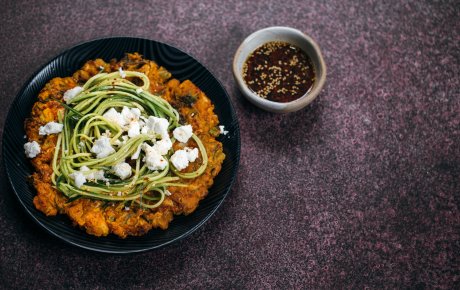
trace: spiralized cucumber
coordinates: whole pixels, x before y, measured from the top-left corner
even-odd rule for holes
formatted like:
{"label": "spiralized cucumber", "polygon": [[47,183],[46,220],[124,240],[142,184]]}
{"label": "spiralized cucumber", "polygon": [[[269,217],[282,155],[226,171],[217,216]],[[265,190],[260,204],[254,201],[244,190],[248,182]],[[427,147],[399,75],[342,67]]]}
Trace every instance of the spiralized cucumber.
{"label": "spiralized cucumber", "polygon": [[[158,95],[149,93],[150,81],[146,75],[139,72],[125,71],[122,78],[120,72],[106,73],[100,73],[91,78],[85,83],[81,92],[73,98],[67,102],[65,113],[59,115],[59,121],[64,124],[63,130],[58,136],[55,153],[52,161],[53,171],[52,181],[56,188],[68,197],[70,201],[80,198],[86,198],[117,202],[131,202],[145,208],[154,208],[160,206],[165,198],[168,186],[187,186],[186,179],[196,178],[204,172],[207,166],[208,160],[205,148],[199,137],[193,134],[192,137],[197,144],[201,155],[202,164],[195,172],[181,173],[168,161],[172,153],[172,149],[164,157],[168,163],[162,171],[151,171],[143,161],[143,152],[136,160],[129,178],[122,180],[111,172],[111,167],[129,159],[143,143],[154,145],[158,136],[153,136],[149,134],[141,134],[126,140],[122,144],[122,137],[127,134],[120,126],[106,119],[103,114],[112,108],[120,110],[124,107],[139,109],[144,118],[151,116],[167,119],[169,123],[168,132],[179,126],[179,113],[166,101]],[[89,173],[103,170],[105,179],[101,180],[91,180],[78,187],[71,175],[83,167],[87,167]],[[108,136],[115,152],[102,158],[97,158],[91,149],[95,141],[103,135]],[[140,79],[143,83],[142,87],[135,85],[130,79]]]}

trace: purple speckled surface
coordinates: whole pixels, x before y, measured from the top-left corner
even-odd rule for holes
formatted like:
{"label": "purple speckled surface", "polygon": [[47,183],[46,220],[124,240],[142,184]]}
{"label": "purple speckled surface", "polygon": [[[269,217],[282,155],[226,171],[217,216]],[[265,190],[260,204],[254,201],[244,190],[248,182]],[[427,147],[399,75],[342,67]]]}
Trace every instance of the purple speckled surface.
{"label": "purple speckled surface", "polygon": [[[95,4],[90,1],[63,1],[60,5],[47,1],[1,1],[0,60],[2,71],[0,79],[1,129],[4,123],[8,107],[28,77],[50,58],[76,43],[104,36],[121,35],[137,36],[163,41],[176,46],[195,56],[221,80],[231,97],[240,121],[242,142],[241,163],[236,183],[222,207],[204,226],[184,240],[162,249],[128,256],[102,255],[72,247],[47,234],[28,219],[15,199],[2,168],[0,179],[0,288],[136,288],[188,289],[203,288],[311,288],[438,288],[451,289],[460,287],[460,28],[458,1],[266,1],[238,1],[117,1]],[[231,74],[232,57],[240,42],[255,30],[272,25],[284,25],[299,29],[316,39],[322,49],[328,69],[327,85],[318,98],[307,109],[286,115],[275,115],[261,111],[245,101],[237,90]]]}

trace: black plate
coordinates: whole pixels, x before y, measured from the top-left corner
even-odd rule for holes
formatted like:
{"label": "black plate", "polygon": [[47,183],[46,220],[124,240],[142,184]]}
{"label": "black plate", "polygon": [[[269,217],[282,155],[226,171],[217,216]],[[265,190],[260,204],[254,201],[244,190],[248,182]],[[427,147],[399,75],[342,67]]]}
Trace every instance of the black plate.
{"label": "black plate", "polygon": [[[3,158],[7,175],[14,191],[27,213],[41,226],[53,235],[71,244],[87,249],[101,252],[116,253],[124,253],[139,252],[164,246],[187,236],[198,228],[211,217],[221,204],[228,193],[234,181],[239,163],[240,145],[239,125],[228,95],[219,81],[201,64],[194,58],[182,51],[169,45],[156,41],[144,39],[125,37],[115,37],[95,40],[78,45],[62,53],[43,66],[38,72],[34,74],[17,95],[10,108],[5,124],[3,136]],[[228,135],[219,137],[223,145],[226,156],[222,169],[211,188],[207,197],[201,201],[197,209],[193,214],[186,216],[176,216],[167,230],[153,230],[141,237],[132,237],[121,239],[112,234],[107,237],[97,238],[87,234],[82,229],[73,226],[67,216],[48,217],[34,208],[33,201],[35,190],[26,181],[33,171],[29,161],[25,156],[23,148],[25,131],[23,126],[25,118],[29,116],[33,104],[37,99],[38,93],[48,81],[55,77],[63,77],[70,76],[87,61],[98,57],[108,61],[113,58],[121,59],[126,52],[140,52],[145,58],[153,60],[171,72],[175,78],[181,80],[189,79],[201,89],[213,102],[221,124],[229,131]]]}

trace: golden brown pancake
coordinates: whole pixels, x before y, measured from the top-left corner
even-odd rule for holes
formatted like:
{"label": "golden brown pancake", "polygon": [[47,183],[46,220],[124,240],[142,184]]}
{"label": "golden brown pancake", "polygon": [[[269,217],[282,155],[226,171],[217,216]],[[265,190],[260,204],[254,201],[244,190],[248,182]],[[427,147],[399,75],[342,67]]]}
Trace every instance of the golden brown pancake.
{"label": "golden brown pancake", "polygon": [[[33,106],[30,118],[26,120],[25,125],[26,133],[29,140],[38,142],[41,147],[41,153],[31,160],[35,170],[31,178],[37,194],[34,198],[34,206],[49,217],[59,214],[65,214],[77,225],[85,230],[89,234],[97,236],[105,236],[112,233],[122,238],[143,235],[153,228],[167,229],[174,215],[189,214],[196,209],[200,201],[206,196],[215,176],[220,172],[222,163],[225,157],[221,143],[216,138],[219,121],[217,116],[214,112],[214,106],[206,95],[189,80],[181,82],[173,78],[168,71],[151,60],[147,60],[137,53],[127,54],[121,61],[113,60],[108,63],[101,59],[90,60],[84,64],[82,68],[69,77],[53,79],[45,85],[38,96],[38,100]],[[53,185],[51,178],[53,173],[52,162],[57,140],[57,135],[42,136],[38,134],[39,128],[49,122],[58,120],[58,112],[64,109],[58,100],[61,100],[66,91],[78,85],[82,85],[90,78],[101,71],[110,72],[116,71],[121,67],[126,71],[137,71],[146,74],[150,80],[150,92],[159,94],[179,112],[181,122],[192,125],[194,133],[201,139],[208,155],[208,164],[204,173],[195,179],[180,181],[187,184],[187,187],[169,187],[170,196],[166,196],[164,201],[159,207],[152,209],[130,206],[128,211],[123,202],[112,202],[83,198],[69,202],[67,197],[58,191]],[[200,165],[202,161],[200,157],[182,172],[190,172],[196,170]],[[185,145],[177,142],[173,145],[175,150],[181,149],[180,146],[197,147],[192,137]]]}

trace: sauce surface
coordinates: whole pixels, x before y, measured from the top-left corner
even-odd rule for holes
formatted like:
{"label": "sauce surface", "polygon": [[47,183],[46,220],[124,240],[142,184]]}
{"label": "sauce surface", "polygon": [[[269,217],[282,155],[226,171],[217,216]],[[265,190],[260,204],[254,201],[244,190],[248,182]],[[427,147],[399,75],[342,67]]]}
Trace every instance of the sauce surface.
{"label": "sauce surface", "polygon": [[309,56],[296,46],[285,42],[276,41],[266,43],[255,50],[250,55],[243,65],[243,77],[249,88],[262,98],[277,102],[289,102],[297,99],[301,97],[310,90],[315,80],[315,73],[313,64]]}

